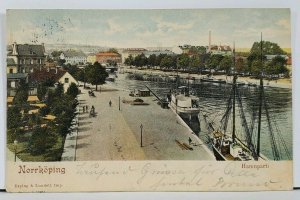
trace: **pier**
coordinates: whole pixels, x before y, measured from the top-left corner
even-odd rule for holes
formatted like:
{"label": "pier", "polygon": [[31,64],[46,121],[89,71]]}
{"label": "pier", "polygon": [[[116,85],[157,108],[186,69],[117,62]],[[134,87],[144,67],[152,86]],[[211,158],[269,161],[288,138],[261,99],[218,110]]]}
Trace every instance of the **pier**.
{"label": "pier", "polygon": [[[134,100],[136,98],[130,96],[128,91],[114,89],[107,86],[101,86],[101,91],[95,92],[95,97],[89,97],[87,89],[81,89],[82,93],[79,96],[80,106],[79,123],[76,150],[76,161],[107,160],[215,160],[214,155],[206,146],[191,130],[181,119],[181,118],[170,109],[163,109],[157,104],[157,100],[153,96],[140,98],[146,103],[150,105],[137,106],[126,103]],[[93,104],[96,113],[95,117],[90,117],[88,112],[83,112],[83,106],[88,105],[90,111],[90,109]],[[109,101],[113,103],[109,107]],[[191,142],[188,141],[191,137]]]}

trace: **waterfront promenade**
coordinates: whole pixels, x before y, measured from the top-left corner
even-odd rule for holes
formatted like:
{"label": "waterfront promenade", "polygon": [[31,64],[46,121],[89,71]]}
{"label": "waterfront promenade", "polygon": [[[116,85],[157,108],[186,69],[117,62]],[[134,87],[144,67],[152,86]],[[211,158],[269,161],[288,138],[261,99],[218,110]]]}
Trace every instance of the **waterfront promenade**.
{"label": "waterfront promenade", "polygon": [[[76,161],[105,160],[215,160],[213,155],[198,137],[192,134],[190,129],[186,127],[177,115],[170,109],[163,109],[158,105],[153,96],[143,98],[143,100],[150,105],[136,106],[121,102],[136,99],[129,96],[128,91],[117,90],[106,86],[101,86],[101,92],[94,92],[97,97],[89,97],[87,89],[81,88],[82,92],[79,96],[80,105],[79,125],[76,149]],[[88,112],[83,112],[83,106],[87,105],[90,109],[92,105],[95,107],[96,117],[90,117]],[[190,145],[194,150],[183,149],[175,140],[182,144],[184,143],[189,144],[188,139],[190,137],[194,143]],[[143,125],[142,132],[143,130],[142,147],[140,141],[141,135],[141,124]],[[108,106],[111,99],[112,107]],[[119,111],[119,96],[121,100]]]}

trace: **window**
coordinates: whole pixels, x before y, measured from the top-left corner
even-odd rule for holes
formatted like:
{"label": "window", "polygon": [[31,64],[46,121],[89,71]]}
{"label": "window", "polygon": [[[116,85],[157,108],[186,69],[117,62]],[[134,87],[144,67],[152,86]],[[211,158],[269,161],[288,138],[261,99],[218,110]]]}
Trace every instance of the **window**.
{"label": "window", "polygon": [[13,69],[9,69],[9,73],[13,73]]}
{"label": "window", "polygon": [[69,78],[65,78],[65,83],[69,83]]}
{"label": "window", "polygon": [[30,59],[30,64],[33,64],[33,59]]}

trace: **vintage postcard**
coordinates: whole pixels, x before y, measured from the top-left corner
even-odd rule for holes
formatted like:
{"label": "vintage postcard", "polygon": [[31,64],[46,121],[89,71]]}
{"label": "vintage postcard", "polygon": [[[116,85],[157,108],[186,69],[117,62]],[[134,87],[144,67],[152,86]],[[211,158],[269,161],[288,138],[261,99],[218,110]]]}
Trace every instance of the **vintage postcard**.
{"label": "vintage postcard", "polygon": [[291,190],[293,186],[293,170],[292,89],[292,65],[290,9],[186,9],[136,10],[43,10],[7,10],[7,135],[6,190],[12,192],[130,191],[246,191],[269,190]]}

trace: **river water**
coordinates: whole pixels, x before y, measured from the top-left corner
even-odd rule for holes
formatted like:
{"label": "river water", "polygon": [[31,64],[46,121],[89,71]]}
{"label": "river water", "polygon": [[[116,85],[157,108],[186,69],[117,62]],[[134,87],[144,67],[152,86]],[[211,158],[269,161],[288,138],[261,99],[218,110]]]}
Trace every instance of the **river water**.
{"label": "river water", "polygon": [[[265,87],[264,89],[265,99],[263,105],[262,117],[261,132],[261,153],[269,159],[274,161],[274,155],[279,154],[279,160],[287,160],[292,159],[292,90],[284,88]],[[191,93],[192,93],[200,98],[201,115],[200,120],[201,128],[197,127],[193,124],[190,124],[195,133],[210,146],[208,138],[209,130],[208,132],[206,123],[203,119],[203,115],[207,116],[207,121],[213,124],[214,128],[219,128],[222,124],[220,121],[226,110],[228,100],[230,96],[232,86],[228,84],[207,83],[195,84],[190,83]],[[259,93],[258,88],[246,86],[238,86],[238,90],[240,94],[241,103],[248,126],[252,135],[252,142],[256,149],[257,141],[257,129],[259,98]],[[127,74],[119,74],[115,82],[109,82],[108,84],[121,89],[130,91],[140,89],[146,89],[145,85],[149,86],[160,97],[165,98],[169,91],[177,86],[175,83],[154,81],[145,81],[130,79],[128,78]],[[246,143],[245,138],[245,129],[241,122],[241,111],[239,102],[237,97],[236,110],[236,136]],[[232,126],[232,118],[230,114],[228,118],[228,125],[227,132],[231,132]],[[181,83],[181,85],[186,85],[186,83]],[[270,116],[268,121],[267,114]],[[199,126],[199,122],[195,124]],[[287,150],[288,154],[284,151]]]}

